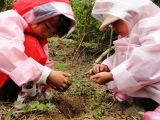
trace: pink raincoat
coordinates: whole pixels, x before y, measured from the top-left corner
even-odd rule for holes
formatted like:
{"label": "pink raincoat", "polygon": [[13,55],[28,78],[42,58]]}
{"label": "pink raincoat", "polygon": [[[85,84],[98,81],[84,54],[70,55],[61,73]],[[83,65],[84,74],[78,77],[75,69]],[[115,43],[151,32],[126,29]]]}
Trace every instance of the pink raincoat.
{"label": "pink raincoat", "polygon": [[[7,79],[7,78],[11,78],[17,85],[21,86],[24,84],[34,80],[41,75],[42,79],[43,74],[42,73],[46,70],[46,66],[52,69],[53,67],[53,63],[47,59],[48,60],[42,61],[43,64],[37,63],[38,59],[34,59],[30,57],[25,54],[26,52],[24,44],[25,40],[24,31],[28,29],[28,25],[30,24],[34,24],[55,16],[61,14],[62,14],[71,19],[72,28],[77,23],[74,19],[73,11],[72,11],[69,0],[26,0],[18,0],[18,1],[14,6],[14,10],[10,10],[3,12],[0,13],[0,61],[1,59],[0,66],[0,86],[1,88]],[[46,55],[48,58],[48,47],[47,42],[41,44]],[[29,50],[30,49],[26,50],[31,53]],[[42,65],[44,64],[45,66]]]}
{"label": "pink raincoat", "polygon": [[101,63],[107,65],[110,69],[113,75],[114,81],[109,82],[108,87],[111,90],[115,91],[120,91],[123,93],[133,97],[139,97],[150,98],[154,100],[160,104],[160,21],[160,9],[154,4],[149,0],[96,0],[96,2],[92,12],[93,17],[102,22],[105,20],[104,16],[111,15],[117,16],[125,22],[128,27],[129,31],[129,35],[123,38],[119,35],[119,39],[113,42],[115,46],[115,53],[111,56]]}

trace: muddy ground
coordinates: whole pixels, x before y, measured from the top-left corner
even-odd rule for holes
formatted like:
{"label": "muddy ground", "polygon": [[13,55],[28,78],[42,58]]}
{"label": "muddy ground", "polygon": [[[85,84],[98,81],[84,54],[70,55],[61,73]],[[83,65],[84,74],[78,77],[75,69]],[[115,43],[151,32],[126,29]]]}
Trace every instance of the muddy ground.
{"label": "muddy ground", "polygon": [[1,106],[0,109],[0,119],[9,120],[141,120],[141,116],[140,112],[144,112],[143,108],[139,104],[132,101],[132,100],[121,102],[117,101],[113,96],[114,93],[108,90],[107,89],[107,84],[101,86],[93,83],[89,80],[89,76],[83,74],[90,68],[91,68],[98,56],[99,55],[95,55],[93,51],[87,50],[87,47],[82,47],[79,51],[75,57],[75,55],[77,44],[70,40],[55,40],[50,40],[50,58],[54,61],[55,65],[55,69],[71,73],[72,76],[68,78],[72,83],[71,87],[67,91],[63,93],[52,90],[53,99],[48,102],[56,105],[50,109],[46,110],[41,110],[33,109],[29,111],[22,110],[18,110],[14,109],[13,104],[9,103],[0,102]]}

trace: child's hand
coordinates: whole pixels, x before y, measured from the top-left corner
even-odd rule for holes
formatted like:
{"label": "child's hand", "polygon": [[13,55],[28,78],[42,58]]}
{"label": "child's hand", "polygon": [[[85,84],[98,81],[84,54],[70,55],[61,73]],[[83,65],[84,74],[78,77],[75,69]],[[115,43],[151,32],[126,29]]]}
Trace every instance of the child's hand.
{"label": "child's hand", "polygon": [[90,77],[90,79],[94,82],[99,84],[102,85],[112,80],[113,80],[112,74],[109,72],[99,72],[101,73],[97,73],[97,74]]}
{"label": "child's hand", "polygon": [[90,74],[90,75],[99,73],[100,72],[109,72],[109,68],[105,65],[101,64],[95,64],[97,65],[93,66],[94,67],[85,73],[86,74]]}
{"label": "child's hand", "polygon": [[65,78],[70,76],[70,74],[64,72],[58,71],[52,71],[49,75],[47,80],[47,84],[48,84],[54,89],[58,91],[63,92],[67,90],[71,84],[71,82]]}

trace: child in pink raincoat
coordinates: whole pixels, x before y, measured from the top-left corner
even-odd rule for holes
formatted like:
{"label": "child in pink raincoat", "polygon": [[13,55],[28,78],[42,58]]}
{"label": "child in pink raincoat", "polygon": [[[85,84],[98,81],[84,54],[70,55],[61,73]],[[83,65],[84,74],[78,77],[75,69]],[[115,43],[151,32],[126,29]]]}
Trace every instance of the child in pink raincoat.
{"label": "child in pink raincoat", "polygon": [[113,42],[115,47],[115,52],[113,55],[106,59],[100,64],[96,65],[85,74],[95,74],[90,77],[92,81],[101,85],[102,84],[108,83],[108,89],[109,89],[115,92],[120,92],[142,103],[146,111],[153,111],[144,113],[143,118],[145,120],[160,120],[160,68],[160,22],[159,24],[160,18],[160,10],[158,6],[157,6],[149,0],[96,0],[93,8],[92,13],[93,17],[102,23],[100,30],[102,31],[111,26],[114,31],[119,35],[117,40]]}
{"label": "child in pink raincoat", "polygon": [[66,91],[71,84],[71,82],[65,78],[70,76],[70,74],[61,71],[57,71],[53,70],[53,63],[47,58],[49,57],[48,52],[48,44],[47,38],[54,36],[61,37],[68,33],[68,32],[72,26],[73,28],[76,24],[71,6],[69,0],[18,0],[13,6],[13,10],[10,10],[0,13],[0,60],[1,58],[0,67],[0,100],[14,102],[19,96],[19,100],[22,100],[20,96],[24,93],[30,94],[30,97],[34,98],[35,96],[39,96],[40,100],[47,98],[47,94],[43,95],[39,95],[44,93],[47,87],[49,86],[54,89],[60,91]]}

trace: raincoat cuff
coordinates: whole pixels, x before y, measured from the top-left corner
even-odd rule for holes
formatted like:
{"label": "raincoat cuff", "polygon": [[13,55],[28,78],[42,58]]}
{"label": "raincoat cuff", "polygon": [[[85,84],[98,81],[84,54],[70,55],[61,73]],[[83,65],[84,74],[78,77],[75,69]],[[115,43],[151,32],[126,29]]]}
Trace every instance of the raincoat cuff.
{"label": "raincoat cuff", "polygon": [[[112,75],[113,73],[113,78],[116,86],[118,90],[124,93],[129,94],[130,94],[136,91],[141,88],[141,87],[137,82],[126,69],[124,64],[126,63],[122,63],[122,64],[118,66],[112,70],[111,71]],[[114,89],[113,87],[112,89]]]}
{"label": "raincoat cuff", "polygon": [[105,60],[100,64],[103,64],[107,66],[110,70],[112,69],[112,65],[110,61],[106,59],[107,60]]}
{"label": "raincoat cuff", "polygon": [[44,66],[44,69],[40,78],[36,83],[41,84],[48,84],[46,82],[47,78],[51,72],[53,70],[51,69],[46,66]]}
{"label": "raincoat cuff", "polygon": [[27,60],[17,66],[16,67],[9,75],[10,78],[19,86],[21,86],[26,83],[35,79],[36,79],[37,76],[40,76],[43,70],[44,66],[42,66],[42,65],[38,63],[34,60],[32,58],[28,58]]}

